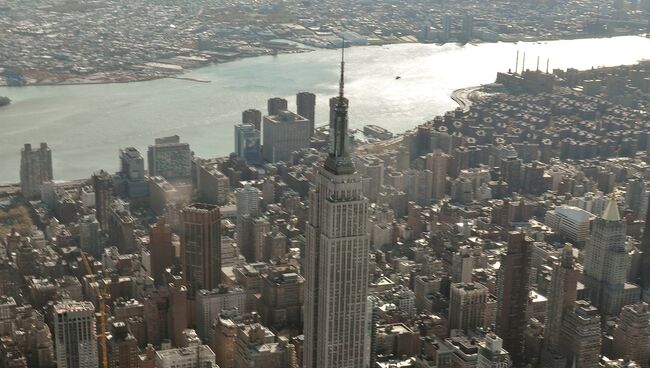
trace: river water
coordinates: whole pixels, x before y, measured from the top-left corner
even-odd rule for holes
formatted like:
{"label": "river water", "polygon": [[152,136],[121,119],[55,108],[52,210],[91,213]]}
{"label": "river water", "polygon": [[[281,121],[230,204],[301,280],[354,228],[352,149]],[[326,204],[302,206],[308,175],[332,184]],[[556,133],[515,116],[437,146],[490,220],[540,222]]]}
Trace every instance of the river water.
{"label": "river water", "polygon": [[[295,93],[308,90],[317,94],[317,124],[327,122],[328,98],[337,92],[339,52],[335,50],[319,50],[309,53],[250,58],[224,64],[207,66],[188,73],[188,77],[212,81],[208,83],[169,79],[123,84],[59,86],[33,86],[21,88],[0,88],[0,93],[14,100],[10,106],[0,109],[0,183],[18,182],[20,150],[24,143],[47,141],[53,151],[55,179],[73,179],[87,177],[95,170],[117,171],[119,147],[134,146],[146,156],[146,148],[156,137],[178,134],[201,158],[227,154],[233,150],[234,125],[240,121],[242,111],[249,108],[266,109],[266,99],[277,96],[289,99],[290,110],[295,108]],[[377,47],[357,47],[346,50],[346,95],[350,100],[350,126],[357,129],[366,124],[377,124],[395,132],[402,132],[456,106],[449,96],[455,89],[493,82],[497,72],[514,68],[516,51],[526,52],[526,67],[534,70],[539,55],[541,69],[545,69],[547,57],[551,68],[586,68],[634,63],[642,59],[650,59],[650,38],[626,36],[612,38],[552,41],[540,43],[505,43],[466,45],[449,44],[445,45],[406,44]]]}

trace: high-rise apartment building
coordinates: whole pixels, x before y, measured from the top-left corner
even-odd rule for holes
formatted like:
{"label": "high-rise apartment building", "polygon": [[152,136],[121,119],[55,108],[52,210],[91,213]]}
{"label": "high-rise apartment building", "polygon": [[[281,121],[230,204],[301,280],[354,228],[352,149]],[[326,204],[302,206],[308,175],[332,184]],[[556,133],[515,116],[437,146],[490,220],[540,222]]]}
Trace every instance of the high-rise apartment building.
{"label": "high-rise apartment building", "polygon": [[479,283],[455,283],[450,286],[449,309],[449,326],[451,330],[458,329],[462,330],[466,333],[471,330],[481,327],[485,327],[485,316],[487,303],[489,292],[486,286]]}
{"label": "high-rise apartment building", "polygon": [[314,135],[315,123],[315,114],[316,98],[315,94],[308,92],[301,92],[296,95],[297,114],[309,120],[310,124],[310,135]]}
{"label": "high-rise apartment building", "polygon": [[544,331],[544,342],[545,348],[551,355],[560,354],[562,350],[560,338],[563,321],[566,315],[573,312],[577,296],[577,287],[579,272],[576,267],[573,255],[573,249],[570,244],[566,244],[559,258],[554,260],[549,288]]}
{"label": "high-rise apartment building", "polygon": [[168,137],[156,138],[154,145],[149,146],[148,151],[148,170],[149,176],[161,176],[168,180],[187,179],[191,178],[191,166],[192,154],[188,143],[180,143],[180,137],[177,135]]}
{"label": "high-rise apartment building", "polygon": [[211,290],[217,287],[221,281],[221,261],[220,257],[221,247],[221,218],[219,208],[215,205],[196,203],[183,208],[181,216],[182,217],[183,233],[181,239],[181,254],[184,280],[189,289],[192,297],[198,290],[203,289]]}
{"label": "high-rise apartment building", "polygon": [[518,365],[525,362],[524,349],[524,334],[527,320],[526,315],[526,307],[528,302],[529,290],[528,286],[531,250],[531,242],[524,233],[514,231],[509,233],[506,252],[501,256],[501,264],[497,276],[497,317],[496,332],[503,339],[505,348],[511,355],[514,364]]}
{"label": "high-rise apartment building", "polygon": [[285,99],[277,97],[272,98],[268,99],[267,104],[267,112],[269,116],[273,116],[278,115],[281,111],[285,111],[288,110],[288,101]]}
{"label": "high-rise apartment building", "polygon": [[620,215],[615,197],[612,196],[602,216],[594,220],[592,225],[591,236],[585,247],[584,272],[583,278],[591,303],[604,315],[617,315],[624,305],[636,303],[640,297],[640,289],[635,285],[627,282],[628,273],[631,264],[631,260],[626,247],[626,226]]}
{"label": "high-rise apartment building", "polygon": [[425,159],[426,169],[430,170],[433,177],[430,196],[431,199],[440,200],[445,197],[448,166],[450,156],[437,149],[435,152],[427,154]]}
{"label": "high-rise apartment building", "polygon": [[53,179],[52,156],[51,150],[46,143],[41,143],[39,149],[33,150],[31,144],[25,144],[21,152],[20,181],[21,192],[25,198],[32,199],[40,197],[42,184]]}
{"label": "high-rise apartment building", "polygon": [[251,164],[259,163],[261,158],[261,140],[260,131],[251,124],[240,124],[235,126],[235,154],[240,158],[244,160],[248,163],[253,163]]}
{"label": "high-rise apartment building", "polygon": [[369,358],[370,316],[367,299],[368,295],[369,239],[366,229],[367,219],[367,200],[363,197],[361,175],[357,173],[349,154],[347,130],[348,123],[347,108],[343,93],[343,65],[342,61],[339,97],[332,129],[330,151],[324,166],[319,169],[315,179],[315,185],[310,192],[310,206],[305,257],[305,273],[307,280],[303,357],[304,368],[355,368],[367,366]]}
{"label": "high-rise apartment building", "polygon": [[209,160],[195,159],[194,161],[196,173],[197,189],[201,203],[204,203],[220,205],[225,205],[228,201],[228,197],[230,190],[230,179],[219,170],[218,160]]}
{"label": "high-rise apartment building", "polygon": [[99,365],[95,313],[95,309],[92,303],[85,301],[81,302],[68,300],[64,300],[54,305],[54,329],[57,363],[57,367],[64,368],[95,368]]}
{"label": "high-rise apartment building", "polygon": [[260,131],[261,129],[262,116],[262,112],[258,110],[254,109],[249,109],[242,112],[242,124],[249,124],[254,126],[256,130]]}
{"label": "high-rise apartment building", "polygon": [[308,120],[290,111],[282,110],[274,115],[265,116],[263,120],[263,139],[262,156],[264,160],[270,162],[285,161],[289,161],[293,152],[302,149],[308,148],[310,143],[310,126]]}

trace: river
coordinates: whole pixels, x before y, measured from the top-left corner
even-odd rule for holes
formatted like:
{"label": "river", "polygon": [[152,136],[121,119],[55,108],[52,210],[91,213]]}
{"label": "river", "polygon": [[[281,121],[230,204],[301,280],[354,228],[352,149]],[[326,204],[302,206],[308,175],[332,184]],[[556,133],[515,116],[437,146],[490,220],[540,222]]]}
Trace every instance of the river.
{"label": "river", "polygon": [[[289,99],[289,109],[295,109],[295,93],[308,90],[317,94],[317,124],[327,122],[328,100],[337,91],[339,51],[333,50],[318,50],[309,53],[259,57],[204,67],[187,73],[188,77],[212,81],[207,83],[170,79],[122,84],[10,87],[0,88],[0,94],[10,97],[14,103],[0,110],[0,183],[17,182],[19,177],[20,149],[24,143],[47,141],[53,151],[55,179],[73,179],[87,177],[95,170],[117,171],[119,147],[134,146],[146,156],[146,148],[156,137],[177,134],[202,158],[228,154],[233,148],[234,125],[240,121],[242,111],[249,108],[266,109],[266,99],[277,96]],[[627,64],[650,58],[650,39],[636,35],[611,38],[551,41],[540,43],[505,43],[456,45],[408,44],[360,47],[346,49],[346,95],[350,100],[350,124],[354,129],[372,123],[399,133],[457,106],[449,97],[454,89],[494,82],[496,72],[514,68],[516,51],[526,52],[526,67],[534,70],[539,55],[541,69],[545,69],[547,57],[551,68],[586,68]]]}

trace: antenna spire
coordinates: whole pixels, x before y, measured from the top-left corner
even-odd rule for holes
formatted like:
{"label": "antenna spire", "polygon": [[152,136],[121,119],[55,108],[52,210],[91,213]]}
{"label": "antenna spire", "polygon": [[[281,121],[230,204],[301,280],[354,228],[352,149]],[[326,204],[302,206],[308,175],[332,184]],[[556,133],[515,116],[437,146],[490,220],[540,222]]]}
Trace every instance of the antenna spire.
{"label": "antenna spire", "polygon": [[344,59],[345,55],[344,51],[345,49],[345,40],[346,39],[342,38],[341,53],[341,62],[340,73],[339,94],[339,102],[341,101],[344,95],[344,69],[345,63]]}

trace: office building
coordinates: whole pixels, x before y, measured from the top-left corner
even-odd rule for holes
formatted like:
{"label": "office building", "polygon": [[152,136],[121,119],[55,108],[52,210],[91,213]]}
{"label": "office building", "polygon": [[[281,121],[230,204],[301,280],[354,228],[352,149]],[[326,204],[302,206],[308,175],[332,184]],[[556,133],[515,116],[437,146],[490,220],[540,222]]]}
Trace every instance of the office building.
{"label": "office building", "polygon": [[100,232],[100,226],[94,215],[85,215],[79,221],[79,243],[82,251],[97,257],[102,253],[102,240]]}
{"label": "office building", "polygon": [[123,180],[125,188],[125,195],[129,198],[140,198],[148,196],[148,185],[145,176],[145,168],[144,159],[136,148],[132,147],[126,147],[128,148],[121,149],[119,154],[120,166],[120,170],[115,177]]}
{"label": "office building", "polygon": [[260,131],[251,124],[240,124],[235,126],[235,152],[236,156],[244,160],[248,163],[253,164],[259,163],[261,159],[261,140]]}
{"label": "office building", "polygon": [[164,281],[163,277],[165,273],[165,269],[172,266],[175,256],[175,250],[172,241],[172,231],[170,225],[167,224],[164,217],[158,217],[155,224],[149,225],[149,242],[150,262],[151,266],[150,273],[156,284],[162,284]]}
{"label": "office building", "polygon": [[52,157],[52,152],[46,143],[41,143],[39,149],[33,150],[31,144],[25,144],[21,152],[20,179],[20,186],[21,192],[25,198],[30,199],[40,198],[41,192],[41,187],[44,182],[53,180]]}
{"label": "office building", "polygon": [[[640,249],[642,253],[641,266],[640,285],[642,289],[643,293],[644,300],[650,300],[649,295],[650,297],[650,210],[647,210],[646,214],[644,230]],[[650,209],[650,203],[648,208]]]}
{"label": "office building", "polygon": [[[367,366],[369,357],[366,351],[369,347],[370,321],[367,304],[369,276],[368,271],[369,238],[366,231],[367,217],[367,201],[362,192],[362,177],[356,171],[349,154],[347,105],[343,96],[343,66],[342,62],[339,97],[331,136],[330,150],[324,166],[319,168],[314,187],[310,192],[310,206],[305,255],[305,270],[307,290],[305,303],[303,361],[305,368],[323,368],[327,367],[354,368]],[[330,221],[330,219],[346,219],[346,221]]]}
{"label": "office building", "polygon": [[559,258],[554,258],[548,295],[548,299],[546,313],[546,319],[544,327],[544,342],[545,348],[551,357],[561,353],[562,349],[560,340],[561,334],[562,324],[566,315],[573,312],[577,296],[577,287],[579,272],[576,267],[573,253],[573,249],[570,244],[566,244]]}
{"label": "office building", "polygon": [[601,217],[595,219],[592,226],[591,235],[584,250],[584,283],[591,303],[604,315],[617,315],[624,305],[636,303],[640,298],[640,290],[638,286],[627,282],[628,273],[631,263],[630,256],[626,248],[626,224],[621,218],[615,197],[613,195]]}
{"label": "office building", "polygon": [[216,205],[196,203],[183,208],[181,215],[183,230],[181,238],[181,254],[183,270],[183,276],[192,296],[200,289],[212,290],[221,283],[221,261],[220,257],[221,245],[221,221],[219,209]]}
{"label": "office building", "polygon": [[462,330],[466,333],[477,328],[485,327],[485,315],[489,291],[485,286],[479,283],[473,283],[455,283],[450,286],[449,309],[449,326],[451,330],[457,329]]}
{"label": "office building", "polygon": [[180,137],[177,135],[168,137],[156,138],[154,145],[149,146],[148,151],[148,170],[149,176],[161,176],[170,181],[180,179],[187,179],[191,178],[191,166],[192,154],[188,143],[180,143]]}
{"label": "office building", "polygon": [[561,346],[563,350],[563,354],[572,367],[579,368],[589,368],[598,367],[602,345],[601,330],[600,326],[601,318],[597,309],[584,300],[576,302],[574,310],[566,315],[563,321],[561,329]]}
{"label": "office building", "polygon": [[62,368],[96,368],[98,365],[98,353],[97,336],[95,314],[95,308],[91,302],[84,301],[82,302],[67,300],[55,303],[53,311],[55,343],[56,349],[57,367]]}
{"label": "office building", "polygon": [[206,345],[195,345],[197,346],[192,346],[173,349],[161,350],[155,352],[155,358],[154,367],[159,368],[218,368],[215,361],[215,353]]}
{"label": "office building", "polygon": [[589,236],[591,222],[596,216],[585,210],[577,207],[566,205],[562,205],[546,212],[544,220],[545,224],[555,231],[567,240],[577,245],[584,245]]}
{"label": "office building", "polygon": [[237,217],[248,215],[256,216],[260,214],[261,191],[258,188],[254,187],[249,183],[245,183],[243,187],[235,190],[236,203],[237,209]]}
{"label": "office building", "polygon": [[269,270],[262,278],[261,286],[260,311],[262,322],[265,326],[274,327],[280,330],[284,327],[290,327],[298,329],[302,326],[302,308],[304,301],[304,278],[296,272],[294,268],[286,266],[273,266]]}
{"label": "office building", "polygon": [[309,148],[310,140],[310,128],[308,120],[292,112],[282,110],[274,115],[265,116],[263,120],[263,139],[262,156],[264,160],[270,162],[285,161],[289,161],[293,152],[302,149]]}
{"label": "office building", "polygon": [[497,274],[497,317],[496,332],[504,340],[504,348],[510,353],[514,364],[518,365],[525,362],[524,349],[524,333],[526,326],[526,307],[528,303],[529,290],[528,286],[531,250],[530,240],[524,233],[514,231],[509,233],[506,252],[502,254],[500,267]]}
{"label": "office building", "polygon": [[244,215],[238,218],[237,242],[242,255],[250,262],[260,262],[264,260],[264,253],[265,235],[271,231],[271,225],[269,219],[265,216],[258,216]]}
{"label": "office building", "polygon": [[242,324],[237,327],[237,335],[235,341],[234,368],[262,367],[267,368],[275,368],[296,367],[296,362],[295,349],[288,341],[286,337],[277,337],[266,327],[258,323],[251,324]]}
{"label": "office building", "polygon": [[111,176],[103,170],[102,170],[93,174],[91,179],[93,188],[95,195],[95,202],[96,218],[99,223],[102,230],[107,232],[108,228],[108,223],[111,210],[110,208],[113,192]]}
{"label": "office building", "polygon": [[620,314],[617,326],[613,333],[614,343],[614,351],[615,357],[627,358],[634,361],[644,368],[650,365],[650,308],[647,303],[640,303],[624,306]]}
{"label": "office building", "polygon": [[625,202],[626,206],[631,210],[636,218],[641,219],[645,218],[648,207],[648,192],[646,182],[643,177],[633,177],[627,181],[626,185]]}
{"label": "office building", "polygon": [[297,114],[309,120],[310,124],[310,135],[313,135],[315,127],[315,117],[316,95],[309,92],[301,92],[296,95]]}
{"label": "office building", "polygon": [[199,290],[196,295],[196,320],[197,332],[203,341],[212,341],[210,336],[211,328],[220,315],[223,310],[235,309],[241,312],[246,311],[246,304],[247,300],[246,291],[238,286],[227,286],[223,284],[212,290]]}
{"label": "office building", "polygon": [[217,160],[207,160],[197,159],[194,161],[196,170],[197,182],[196,180],[198,194],[201,202],[204,203],[219,205],[225,205],[228,201],[228,196],[230,192],[230,179],[220,171]]}
{"label": "office building", "polygon": [[129,329],[124,322],[113,322],[111,328],[111,332],[109,336],[107,344],[108,350],[109,368],[140,368],[140,363],[138,342],[133,335],[129,331]]}
{"label": "office building", "polygon": [[273,116],[277,115],[282,111],[287,111],[288,109],[288,101],[285,99],[277,97],[273,98],[268,99],[267,104],[267,113],[269,116]]}

